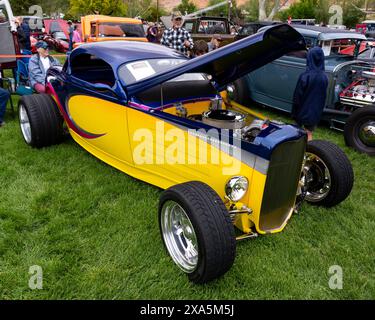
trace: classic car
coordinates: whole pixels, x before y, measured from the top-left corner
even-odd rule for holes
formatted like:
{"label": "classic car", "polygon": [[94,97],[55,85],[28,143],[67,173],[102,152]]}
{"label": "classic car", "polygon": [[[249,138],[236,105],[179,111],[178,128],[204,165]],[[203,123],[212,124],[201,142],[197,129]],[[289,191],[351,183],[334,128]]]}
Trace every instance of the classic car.
{"label": "classic car", "polygon": [[[335,30],[323,27],[301,26],[295,27],[296,30],[303,35],[308,48],[320,45],[325,53],[326,58],[325,67],[329,81],[326,104],[323,115],[322,120],[328,122],[331,128],[343,131],[346,143],[357,150],[371,155],[375,155],[375,109],[374,105],[375,97],[374,77],[375,77],[373,64],[367,61],[360,61],[357,56],[366,39],[365,35],[342,30]],[[250,99],[263,105],[289,112],[291,111],[294,91],[300,74],[306,69],[306,52],[291,52],[240,79],[234,84],[236,101],[245,104],[249,103]]]}
{"label": "classic car", "polygon": [[202,16],[200,17],[188,18],[184,19],[183,27],[190,33],[194,41],[200,40],[204,40],[207,42],[209,42],[214,34],[220,34],[222,40],[221,47],[235,41],[236,35],[231,34],[231,30],[230,29],[233,25],[227,18],[223,17],[216,17]]}
{"label": "classic car", "polygon": [[115,17],[100,15],[89,15],[81,17],[81,27],[82,33],[81,37],[84,42],[95,42],[119,40],[138,41],[142,41],[146,42],[147,40],[143,26],[142,21],[138,19],[119,17]]}
{"label": "classic car", "polygon": [[[235,259],[236,241],[282,231],[303,199],[315,205],[333,206],[343,201],[350,193],[353,182],[353,173],[351,165],[344,153],[335,144],[318,140],[307,144],[306,133],[298,127],[268,120],[227,98],[225,87],[239,77],[279,57],[289,51],[304,48],[303,38],[288,25],[281,25],[229,45],[197,58],[190,60],[180,53],[160,45],[138,42],[101,42],[83,45],[73,50],[63,67],[50,68],[47,74],[48,93],[21,97],[19,104],[20,127],[25,142],[32,147],[40,148],[61,142],[64,132],[63,121],[76,142],[99,159],[134,177],[164,189],[159,201],[159,226],[166,249],[174,262],[195,283],[204,283],[220,276],[230,269]],[[234,225],[239,230],[236,236]]]}
{"label": "classic car", "polygon": [[68,32],[69,26],[66,20],[60,19],[44,19],[45,28],[47,35],[43,39],[50,47],[59,52],[66,53],[69,49],[69,36]]}
{"label": "classic car", "polygon": [[256,21],[258,22],[253,22],[244,24],[239,31],[237,36],[236,37],[237,40],[248,36],[256,33],[261,28],[267,26],[280,24],[282,22],[272,21]]}

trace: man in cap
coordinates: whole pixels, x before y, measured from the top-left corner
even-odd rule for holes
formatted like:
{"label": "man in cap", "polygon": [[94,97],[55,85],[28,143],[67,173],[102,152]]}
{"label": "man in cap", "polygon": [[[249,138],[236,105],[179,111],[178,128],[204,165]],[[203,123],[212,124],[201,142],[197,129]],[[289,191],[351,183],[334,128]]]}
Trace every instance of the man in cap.
{"label": "man in cap", "polygon": [[60,66],[60,62],[48,54],[49,52],[47,43],[43,41],[36,42],[37,54],[33,55],[29,62],[29,76],[30,86],[39,93],[45,93],[45,84],[46,74],[49,68],[53,66]]}
{"label": "man in cap", "polygon": [[182,28],[183,21],[181,13],[177,11],[172,14],[172,23],[174,25],[170,28],[164,31],[161,42],[161,44],[173,49],[177,50],[181,52],[186,55],[188,55],[188,51],[193,49],[194,44],[192,38],[190,34],[186,29]]}

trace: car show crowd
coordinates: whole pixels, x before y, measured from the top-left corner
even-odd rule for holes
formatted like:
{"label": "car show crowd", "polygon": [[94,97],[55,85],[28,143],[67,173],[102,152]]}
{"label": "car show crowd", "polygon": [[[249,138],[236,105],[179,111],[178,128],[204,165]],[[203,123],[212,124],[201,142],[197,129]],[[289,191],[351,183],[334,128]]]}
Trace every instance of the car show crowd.
{"label": "car show crowd", "polygon": [[[182,27],[183,19],[181,12],[177,11],[172,13],[172,27],[163,30],[160,24],[145,22],[146,37],[149,42],[163,45],[180,52],[192,58],[216,49],[220,47],[221,38],[220,34],[214,34],[208,43],[202,40],[198,40],[195,44],[189,32]],[[37,93],[45,93],[45,82],[47,70],[53,66],[59,66],[60,62],[49,53],[49,45],[45,41],[41,40],[35,43],[36,52],[31,58],[28,63],[28,78],[30,87]],[[20,50],[26,54],[31,52],[30,31],[29,25],[23,21],[22,16],[15,19],[18,42]],[[69,46],[69,53],[73,48],[75,43],[80,43],[82,40],[76,24],[69,20],[68,22]],[[4,118],[7,103],[10,98],[10,92],[0,87],[0,126],[5,125]]]}
{"label": "car show crowd", "polygon": [[[310,140],[312,137],[312,132],[318,124],[324,105],[327,84],[327,80],[324,74],[324,55],[321,49],[318,47],[310,51],[307,61],[307,69],[298,82],[295,92],[295,102],[293,108],[293,116],[297,123],[307,131]],[[172,26],[163,30],[160,24],[145,22],[146,37],[149,42],[162,45],[178,51],[191,58],[195,58],[219,48],[223,39],[220,34],[213,34],[209,42],[202,40],[197,40],[195,43],[190,33],[182,26],[183,22],[183,17],[180,11],[174,11],[171,16]],[[41,40],[35,44],[36,52],[31,58],[28,63],[29,86],[37,93],[46,93],[45,83],[47,70],[53,66],[59,66],[60,62],[55,58],[49,54],[49,46],[45,41]],[[27,23],[23,23],[22,18],[16,18],[15,22],[17,27],[17,35],[21,50],[31,51],[30,36],[30,29]],[[68,20],[69,48],[69,53],[73,48],[75,43],[80,43],[82,40],[75,24]],[[4,116],[7,102],[10,97],[8,90],[0,88],[0,127],[4,124]],[[237,31],[236,26],[230,26],[231,35],[236,35]]]}

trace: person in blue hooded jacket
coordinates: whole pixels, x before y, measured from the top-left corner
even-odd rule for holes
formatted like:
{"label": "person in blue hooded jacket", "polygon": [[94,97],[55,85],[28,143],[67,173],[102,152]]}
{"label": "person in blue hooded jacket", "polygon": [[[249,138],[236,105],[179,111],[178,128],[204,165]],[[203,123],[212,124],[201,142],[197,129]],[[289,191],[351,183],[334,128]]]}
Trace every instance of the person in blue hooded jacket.
{"label": "person in blue hooded jacket", "polygon": [[323,50],[319,47],[314,47],[309,50],[307,54],[307,67],[305,72],[300,75],[294,93],[292,112],[292,116],[295,120],[297,124],[305,129],[308,135],[308,141],[312,140],[312,133],[316,128],[321,118],[325,105],[327,88],[328,84],[328,79],[325,73],[325,59]]}

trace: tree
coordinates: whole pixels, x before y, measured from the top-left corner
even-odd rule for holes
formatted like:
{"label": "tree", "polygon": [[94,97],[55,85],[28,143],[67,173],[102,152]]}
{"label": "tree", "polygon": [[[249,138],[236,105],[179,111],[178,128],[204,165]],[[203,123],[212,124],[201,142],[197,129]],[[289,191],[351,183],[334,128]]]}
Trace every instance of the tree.
{"label": "tree", "polygon": [[117,16],[126,16],[127,12],[127,7],[122,0],[89,0],[91,1],[83,0],[70,0],[70,8],[69,13],[73,15],[80,16],[78,15],[99,14]]}
{"label": "tree", "polygon": [[329,9],[332,4],[335,4],[341,6],[343,10],[343,23],[345,26],[350,28],[355,26],[356,24],[365,19],[365,14],[358,7],[364,8],[365,0],[348,1],[344,0],[339,1],[329,0],[302,0],[298,2],[291,5],[289,9],[279,12],[278,16],[281,20],[286,21],[289,16],[296,19],[316,19],[317,23],[323,22],[325,24],[330,24],[330,19],[334,13],[329,13]]}
{"label": "tree", "polygon": [[35,5],[35,1],[31,0],[25,0],[21,2],[22,1],[16,0],[10,0],[10,4],[12,8],[13,13],[15,16],[24,15],[28,15],[29,13],[29,8],[33,5]]}
{"label": "tree", "polygon": [[144,19],[148,21],[156,22],[158,17],[164,16],[167,15],[167,12],[163,9],[159,7],[159,9],[157,12],[157,8],[154,4],[153,6],[148,7],[148,9],[140,16]]}
{"label": "tree", "polygon": [[331,15],[329,12],[330,3],[329,0],[318,0],[318,2],[317,6],[315,10],[315,18],[318,23],[322,23],[326,25],[330,24],[329,23],[329,20],[331,16]]}
{"label": "tree", "polygon": [[248,22],[258,21],[259,13],[259,0],[249,0],[241,7],[242,11],[246,12],[245,15],[245,20]]}
{"label": "tree", "polygon": [[302,0],[299,2],[295,3],[290,6],[290,8],[279,13],[279,17],[284,21],[288,19],[289,15],[290,16],[295,19],[312,19],[316,18],[316,9],[318,5],[318,0]]}
{"label": "tree", "polygon": [[[13,14],[16,16],[32,15],[45,16],[49,16],[54,13],[66,13],[69,8],[69,3],[65,0],[25,0],[21,1],[17,0],[10,0],[10,4],[12,8]],[[37,10],[32,6],[41,6],[41,10]]]}
{"label": "tree", "polygon": [[145,18],[145,16],[149,10],[152,5],[152,0],[124,0],[124,2],[129,10],[127,12],[129,17],[140,17]]}
{"label": "tree", "polygon": [[365,1],[363,0],[358,0],[356,1],[342,1],[343,13],[343,24],[348,27],[355,27],[356,24],[366,19],[366,14],[359,9],[360,8],[364,8],[365,6]]}
{"label": "tree", "polygon": [[260,21],[272,21],[281,8],[285,6],[288,2],[290,0],[259,0],[259,17],[258,17]]}
{"label": "tree", "polygon": [[181,12],[182,14],[183,15],[192,13],[198,10],[197,6],[192,2],[189,0],[182,0],[181,4],[178,5],[175,9]]}

